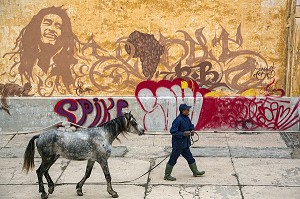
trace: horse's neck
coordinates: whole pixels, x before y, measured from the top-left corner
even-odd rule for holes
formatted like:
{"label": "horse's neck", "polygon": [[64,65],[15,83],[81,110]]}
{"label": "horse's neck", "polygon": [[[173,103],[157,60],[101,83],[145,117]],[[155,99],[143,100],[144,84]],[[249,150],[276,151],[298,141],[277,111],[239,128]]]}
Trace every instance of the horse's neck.
{"label": "horse's neck", "polygon": [[[108,141],[112,144],[112,143],[118,136],[118,135],[124,131],[124,127],[119,125],[120,124],[122,124],[122,120],[121,123],[116,123],[108,124],[108,126],[104,126],[103,129],[104,133],[105,131],[105,136]],[[110,126],[111,125],[113,126]]]}
{"label": "horse's neck", "polygon": [[121,132],[120,132],[116,134],[110,133],[112,132],[104,131],[106,139],[107,139],[110,144],[114,143],[113,142],[118,136]]}

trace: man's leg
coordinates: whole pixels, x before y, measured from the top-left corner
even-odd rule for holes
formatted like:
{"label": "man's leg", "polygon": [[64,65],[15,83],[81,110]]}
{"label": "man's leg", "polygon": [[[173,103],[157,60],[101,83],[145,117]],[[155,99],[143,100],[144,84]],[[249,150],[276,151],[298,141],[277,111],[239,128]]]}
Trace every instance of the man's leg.
{"label": "man's leg", "polygon": [[187,161],[189,165],[195,163],[195,159],[194,159],[192,154],[190,150],[190,148],[186,147],[188,148],[184,148],[181,153],[181,154]]}
{"label": "man's leg", "polygon": [[172,148],[172,153],[171,151],[170,157],[168,163],[169,165],[174,166],[177,162],[178,157],[179,157],[182,152],[182,150],[178,148]]}
{"label": "man's leg", "polygon": [[190,150],[190,148],[187,148],[183,149],[183,150],[181,154],[187,161],[191,170],[192,171],[194,176],[197,177],[198,177],[204,174],[206,172],[204,171],[198,171],[196,163]]}
{"label": "man's leg", "polygon": [[176,179],[176,178],[171,176],[172,171],[175,164],[176,164],[177,160],[181,153],[181,150],[177,148],[173,148],[171,154],[170,153],[170,158],[166,166],[164,179],[170,181],[175,181]]}

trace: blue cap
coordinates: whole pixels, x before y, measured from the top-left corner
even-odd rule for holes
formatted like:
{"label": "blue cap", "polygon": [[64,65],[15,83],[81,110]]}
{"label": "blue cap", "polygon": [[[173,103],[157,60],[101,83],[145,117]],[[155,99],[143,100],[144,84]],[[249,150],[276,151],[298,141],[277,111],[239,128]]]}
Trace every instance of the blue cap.
{"label": "blue cap", "polygon": [[179,108],[179,112],[180,111],[186,110],[191,108],[193,106],[189,106],[185,104],[180,104]]}

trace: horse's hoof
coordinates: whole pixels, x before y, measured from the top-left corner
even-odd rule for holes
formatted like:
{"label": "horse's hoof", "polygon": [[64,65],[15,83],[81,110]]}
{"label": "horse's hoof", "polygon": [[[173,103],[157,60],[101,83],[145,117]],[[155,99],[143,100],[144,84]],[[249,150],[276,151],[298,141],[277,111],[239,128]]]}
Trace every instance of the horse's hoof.
{"label": "horse's hoof", "polygon": [[54,191],[54,185],[53,187],[49,187],[48,190],[49,194],[52,194]]}
{"label": "horse's hoof", "polygon": [[113,198],[118,198],[120,196],[116,193],[118,192],[114,192],[112,195]]}
{"label": "horse's hoof", "polygon": [[77,189],[77,195],[79,196],[83,196],[83,193],[81,189]]}
{"label": "horse's hoof", "polygon": [[48,198],[48,194],[45,192],[41,194],[41,199],[47,199]]}

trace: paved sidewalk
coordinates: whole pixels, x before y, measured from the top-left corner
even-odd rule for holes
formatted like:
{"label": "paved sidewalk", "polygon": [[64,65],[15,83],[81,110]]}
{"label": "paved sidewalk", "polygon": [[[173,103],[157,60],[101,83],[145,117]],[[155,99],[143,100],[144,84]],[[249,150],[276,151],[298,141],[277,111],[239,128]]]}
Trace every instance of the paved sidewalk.
{"label": "paved sidewalk", "polygon": [[[207,172],[204,176],[197,178],[193,177],[185,160],[181,156],[172,173],[178,180],[174,182],[163,181],[165,162],[143,177],[133,182],[121,184],[113,183],[114,190],[118,192],[121,199],[207,199],[299,199],[300,193],[300,158],[294,155],[293,149],[287,146],[279,133],[244,134],[226,133],[202,133],[199,141],[193,145],[192,150],[198,165]],[[121,143],[115,140],[112,155],[108,161],[113,182],[133,179],[141,175],[163,159],[171,150],[170,135],[148,135],[140,136],[129,134],[126,139],[120,135]],[[31,172],[27,175],[22,172],[23,154],[30,138],[35,134],[25,135],[9,135],[1,133],[0,138],[0,199],[40,199],[35,171]],[[75,188],[78,181],[83,177],[87,161],[71,161],[61,158],[51,167],[49,174],[56,183],[55,191],[48,199],[101,198],[111,198],[106,189],[105,178],[99,165],[95,164],[91,176],[83,187],[84,196],[77,197]],[[35,165],[39,165],[40,159],[36,151]]]}

